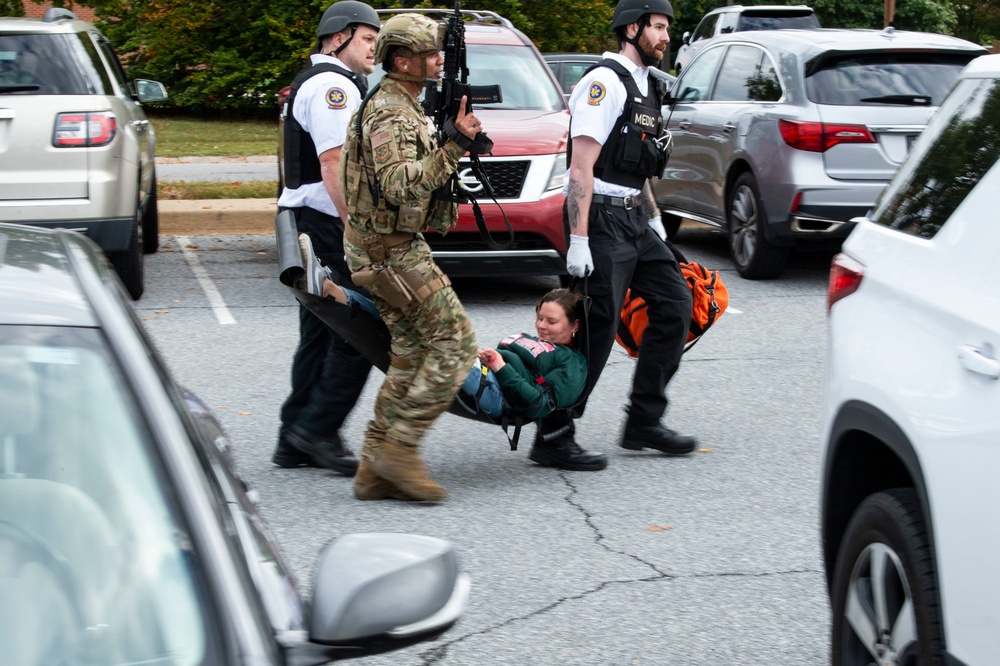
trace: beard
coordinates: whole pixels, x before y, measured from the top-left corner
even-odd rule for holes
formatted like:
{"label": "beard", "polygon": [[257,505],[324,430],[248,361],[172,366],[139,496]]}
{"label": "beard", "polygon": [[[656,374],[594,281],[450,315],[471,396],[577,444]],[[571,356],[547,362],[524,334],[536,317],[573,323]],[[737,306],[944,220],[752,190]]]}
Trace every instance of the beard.
{"label": "beard", "polygon": [[647,35],[645,30],[639,36],[637,43],[639,53],[644,64],[648,66],[654,66],[659,64],[662,60],[663,54],[657,51],[658,44],[654,44],[652,40]]}

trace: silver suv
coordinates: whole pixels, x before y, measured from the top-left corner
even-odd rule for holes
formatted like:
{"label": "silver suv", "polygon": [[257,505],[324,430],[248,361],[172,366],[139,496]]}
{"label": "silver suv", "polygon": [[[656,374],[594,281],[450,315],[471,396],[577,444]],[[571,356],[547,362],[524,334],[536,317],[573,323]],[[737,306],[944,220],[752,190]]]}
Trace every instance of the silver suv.
{"label": "silver suv", "polygon": [[65,9],[49,9],[43,19],[0,18],[0,221],[47,227],[64,227],[85,233],[102,247],[131,296],[137,300],[143,292],[143,254],[157,251],[158,229],[154,159],[155,134],[140,104],[167,99],[161,83],[145,80],[128,81],[110,42],[94,27]]}
{"label": "silver suv", "polygon": [[741,32],[714,38],[685,69],[672,88],[672,107],[663,109],[674,146],[662,178],[651,183],[669,234],[675,232],[682,217],[727,229],[732,259],[744,279],[774,278],[781,274],[791,251],[797,247],[838,246],[851,229],[850,219],[866,214],[968,62],[987,52],[981,47],[957,38],[925,33],[888,30],[883,31],[818,29]]}

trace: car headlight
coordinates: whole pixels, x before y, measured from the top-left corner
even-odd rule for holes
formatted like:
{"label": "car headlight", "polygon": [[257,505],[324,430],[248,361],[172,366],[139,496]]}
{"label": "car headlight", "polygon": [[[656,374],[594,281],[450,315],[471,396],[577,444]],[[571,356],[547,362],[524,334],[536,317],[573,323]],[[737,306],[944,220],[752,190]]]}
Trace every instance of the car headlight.
{"label": "car headlight", "polygon": [[555,156],[553,167],[548,182],[544,191],[549,191],[563,188],[567,166],[566,153],[560,153]]}

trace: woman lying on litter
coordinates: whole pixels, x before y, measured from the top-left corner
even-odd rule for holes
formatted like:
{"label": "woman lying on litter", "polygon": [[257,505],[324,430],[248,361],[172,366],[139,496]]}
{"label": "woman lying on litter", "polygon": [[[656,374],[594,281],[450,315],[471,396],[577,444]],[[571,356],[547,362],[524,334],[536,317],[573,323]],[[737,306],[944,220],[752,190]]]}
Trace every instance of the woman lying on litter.
{"label": "woman lying on litter", "polygon": [[[458,399],[467,405],[474,405],[483,413],[495,420],[514,414],[530,419],[537,419],[559,408],[571,407],[578,401],[586,385],[587,373],[586,357],[575,347],[575,337],[582,317],[585,297],[569,289],[559,288],[545,293],[536,307],[535,325],[537,336],[521,333],[505,337],[496,348],[480,348],[477,361],[461,389]],[[374,317],[379,318],[374,302],[353,290],[342,287],[327,277],[322,282],[322,295],[347,305],[356,304]]]}

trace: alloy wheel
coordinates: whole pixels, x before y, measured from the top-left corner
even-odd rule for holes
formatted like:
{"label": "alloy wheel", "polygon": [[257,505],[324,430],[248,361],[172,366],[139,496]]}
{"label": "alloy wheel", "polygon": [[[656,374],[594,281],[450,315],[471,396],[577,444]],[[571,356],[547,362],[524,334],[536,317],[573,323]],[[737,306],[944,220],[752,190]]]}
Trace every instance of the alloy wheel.
{"label": "alloy wheel", "polygon": [[897,554],[884,543],[872,543],[861,552],[851,574],[844,614],[851,631],[845,638],[844,663],[859,664],[875,663],[880,666],[901,665],[915,665],[919,663],[917,621],[911,589],[903,566]]}
{"label": "alloy wheel", "polygon": [[745,266],[752,262],[757,246],[757,223],[759,214],[756,199],[753,192],[748,185],[742,184],[737,187],[732,198],[730,241],[734,257],[740,265]]}

